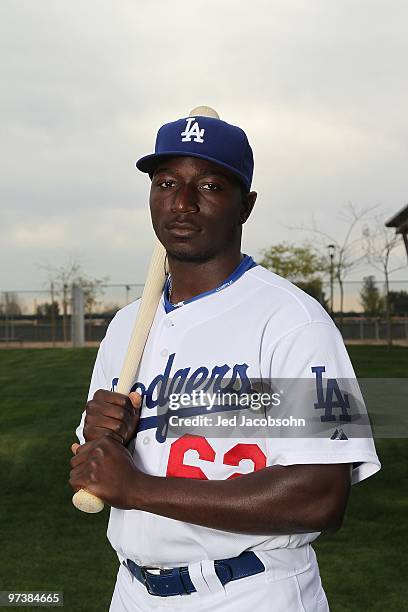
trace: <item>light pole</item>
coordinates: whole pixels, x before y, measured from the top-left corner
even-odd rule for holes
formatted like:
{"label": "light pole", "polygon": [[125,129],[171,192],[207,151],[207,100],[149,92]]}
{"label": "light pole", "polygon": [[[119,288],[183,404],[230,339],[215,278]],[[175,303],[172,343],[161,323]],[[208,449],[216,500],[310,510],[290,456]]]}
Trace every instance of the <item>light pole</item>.
{"label": "light pole", "polygon": [[63,338],[64,346],[67,342],[67,319],[68,307],[67,300],[68,284],[64,283],[63,286]]}
{"label": "light pole", "polygon": [[330,261],[330,312],[333,317],[334,299],[334,259],[335,245],[333,244],[329,244],[327,248],[328,248]]}

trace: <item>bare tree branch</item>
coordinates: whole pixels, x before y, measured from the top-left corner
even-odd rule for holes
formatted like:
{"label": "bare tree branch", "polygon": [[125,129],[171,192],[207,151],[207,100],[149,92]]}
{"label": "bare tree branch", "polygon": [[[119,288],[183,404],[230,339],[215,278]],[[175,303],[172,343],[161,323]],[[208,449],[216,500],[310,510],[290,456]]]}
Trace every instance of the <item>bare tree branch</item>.
{"label": "bare tree branch", "polygon": [[[329,244],[333,244],[335,248],[334,260],[334,275],[338,282],[340,293],[340,327],[342,327],[343,320],[344,300],[344,283],[345,279],[350,272],[357,267],[366,259],[366,255],[362,247],[363,240],[361,236],[353,237],[360,223],[364,220],[368,220],[372,212],[379,207],[377,205],[371,206],[360,209],[350,202],[343,209],[339,219],[344,223],[348,224],[343,238],[339,239],[320,229],[317,225],[313,216],[311,225],[302,225],[299,227],[290,227],[294,229],[311,232],[315,235],[320,237],[320,248],[324,254]],[[329,270],[329,261],[327,253],[326,258],[328,264],[325,271]]]}
{"label": "bare tree branch", "polygon": [[371,266],[378,270],[384,275],[385,295],[385,306],[387,325],[387,333],[388,345],[392,346],[390,297],[389,278],[391,274],[405,266],[400,265],[390,268],[390,262],[392,255],[396,249],[403,245],[393,229],[385,227],[383,216],[376,216],[371,226],[367,225],[363,230],[363,235],[365,242],[366,257]]}

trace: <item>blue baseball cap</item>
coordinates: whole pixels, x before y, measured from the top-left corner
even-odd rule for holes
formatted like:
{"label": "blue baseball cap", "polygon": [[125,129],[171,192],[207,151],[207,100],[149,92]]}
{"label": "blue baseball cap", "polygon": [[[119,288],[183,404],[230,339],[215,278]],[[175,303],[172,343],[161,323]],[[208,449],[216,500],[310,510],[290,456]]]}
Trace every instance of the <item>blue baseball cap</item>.
{"label": "blue baseball cap", "polygon": [[246,135],[242,129],[216,118],[205,116],[189,116],[164,125],[159,129],[156,140],[154,153],[140,158],[136,163],[136,167],[143,172],[147,173],[151,176],[160,159],[169,156],[191,156],[205,159],[215,163],[227,169],[243,183],[246,189],[250,191],[254,167],[253,154]]}

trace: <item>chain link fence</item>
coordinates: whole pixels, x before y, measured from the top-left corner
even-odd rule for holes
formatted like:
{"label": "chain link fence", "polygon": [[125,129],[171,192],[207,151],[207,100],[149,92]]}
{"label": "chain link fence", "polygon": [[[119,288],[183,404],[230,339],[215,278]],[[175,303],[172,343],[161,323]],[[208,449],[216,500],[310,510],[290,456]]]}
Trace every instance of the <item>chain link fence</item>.
{"label": "chain link fence", "polygon": [[[25,347],[54,346],[69,347],[76,343],[73,334],[75,323],[73,316],[72,287],[65,286],[58,293],[52,285],[48,289],[38,290],[4,291],[0,293],[0,347]],[[340,329],[346,341],[366,343],[385,343],[388,337],[388,323],[384,315],[380,314],[374,317],[366,317],[362,309],[359,297],[363,281],[348,281],[344,283],[343,315],[339,311],[340,299],[338,289],[334,291],[333,308],[333,318]],[[89,345],[97,345],[102,339],[110,322],[118,310],[141,296],[143,284],[104,284],[101,293],[96,299],[85,301],[84,324],[84,342]],[[392,291],[397,292],[402,296],[402,311],[393,315],[390,324],[391,337],[396,342],[408,345],[408,281],[392,280],[390,286]],[[327,298],[328,286],[325,282],[322,303],[330,310],[330,302]],[[407,299],[405,312],[404,299],[405,294]]]}
{"label": "chain link fence", "polygon": [[[26,347],[37,346],[57,346],[68,347],[74,344],[73,330],[75,326],[75,318],[73,312],[72,286],[65,285],[59,292],[51,285],[48,290],[25,290],[0,292],[0,347],[22,346]],[[110,322],[118,310],[141,296],[144,284],[124,284],[107,284],[99,288],[102,294],[85,304],[84,325],[85,344],[98,344],[103,338]]]}

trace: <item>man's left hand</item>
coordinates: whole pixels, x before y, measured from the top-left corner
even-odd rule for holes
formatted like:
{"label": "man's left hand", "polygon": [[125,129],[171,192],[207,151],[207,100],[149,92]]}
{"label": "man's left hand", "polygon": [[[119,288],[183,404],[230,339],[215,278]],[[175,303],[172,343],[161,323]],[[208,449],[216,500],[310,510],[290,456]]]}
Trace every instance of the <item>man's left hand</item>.
{"label": "man's left hand", "polygon": [[122,509],[132,509],[132,490],[134,495],[135,489],[138,485],[138,480],[143,478],[143,473],[136,468],[132,456],[126,448],[112,437],[105,436],[100,439],[89,442],[82,445],[73,444],[71,449],[75,456],[71,460],[71,470],[69,483],[74,490],[85,489],[98,497],[111,506]]}

